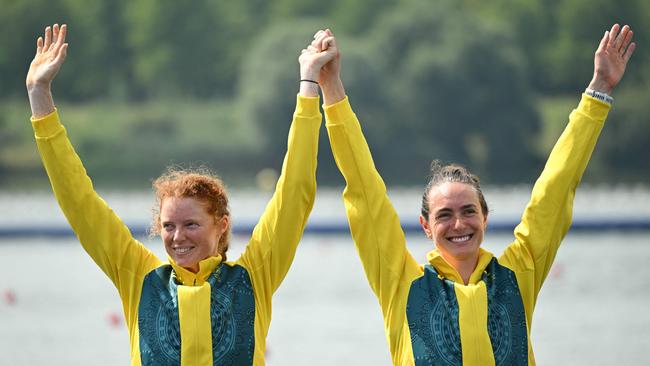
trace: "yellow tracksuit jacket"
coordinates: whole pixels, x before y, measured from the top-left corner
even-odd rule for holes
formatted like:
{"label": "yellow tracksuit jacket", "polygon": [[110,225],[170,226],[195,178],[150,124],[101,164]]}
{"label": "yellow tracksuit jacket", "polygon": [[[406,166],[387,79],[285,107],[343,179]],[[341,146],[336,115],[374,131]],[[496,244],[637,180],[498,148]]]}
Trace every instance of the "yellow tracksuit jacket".
{"label": "yellow tracksuit jacket", "polygon": [[254,231],[244,253],[236,262],[222,262],[220,255],[200,261],[200,271],[195,274],[180,267],[168,258],[169,263],[164,263],[132,236],[128,228],[97,194],[69,140],[56,111],[44,118],[32,121],[38,147],[57,201],[85,250],[116,286],[122,302],[131,345],[131,365],[264,365],[265,341],[271,318],[271,298],[288,271],[314,201],[316,188],[315,177],[319,128],[322,118],[319,109],[319,98],[298,98],[288,141],[288,148],[276,190]]}
{"label": "yellow tracksuit jacket", "polygon": [[378,299],[383,313],[385,330],[393,363],[397,365],[535,365],[530,338],[533,311],[540,288],[550,269],[561,241],[571,224],[574,193],[588,162],[609,110],[610,105],[583,94],[580,104],[571,114],[568,125],[553,149],[542,173],[534,186],[531,198],[514,233],[515,239],[498,259],[481,248],[478,264],[466,286],[457,271],[434,250],[427,254],[427,265],[419,265],[406,248],[405,237],[397,215],[386,193],[386,187],[375,167],[359,123],[347,99],[325,108],[326,124],[335,160],[347,183],[343,196],[352,235],[371,287]]}

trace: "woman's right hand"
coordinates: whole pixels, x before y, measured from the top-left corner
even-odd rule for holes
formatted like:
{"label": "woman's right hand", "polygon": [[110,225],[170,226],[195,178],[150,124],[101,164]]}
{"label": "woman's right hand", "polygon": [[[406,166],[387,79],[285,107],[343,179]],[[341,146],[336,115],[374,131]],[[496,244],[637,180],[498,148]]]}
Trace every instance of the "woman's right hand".
{"label": "woman's right hand", "polygon": [[68,45],[65,41],[67,26],[55,24],[53,27],[46,27],[44,37],[39,37],[37,41],[37,48],[35,56],[30,66],[26,79],[26,85],[29,97],[33,117],[38,118],[42,117],[54,111],[54,105],[51,93],[51,84],[61,67],[66,57]]}
{"label": "woman's right hand", "polygon": [[30,66],[26,80],[26,84],[28,91],[36,88],[49,87],[60,69],[66,57],[68,45],[65,41],[67,27],[65,24],[60,27],[57,23],[52,27],[46,27],[44,37],[39,37],[37,41],[37,48],[35,56]]}

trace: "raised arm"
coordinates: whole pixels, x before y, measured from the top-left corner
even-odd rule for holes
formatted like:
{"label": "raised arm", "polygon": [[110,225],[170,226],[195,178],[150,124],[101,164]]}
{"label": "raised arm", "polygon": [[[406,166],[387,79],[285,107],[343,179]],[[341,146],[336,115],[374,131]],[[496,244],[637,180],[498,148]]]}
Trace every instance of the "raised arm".
{"label": "raised arm", "polygon": [[593,77],[588,87],[590,89],[611,95],[614,89],[620,82],[625,72],[627,64],[636,48],[636,44],[632,42],[633,32],[627,24],[621,28],[618,24],[614,24],[610,31],[606,31],[595,53],[594,62],[594,72]]}
{"label": "raised arm", "polygon": [[38,119],[46,116],[55,111],[55,108],[51,91],[51,84],[55,77],[58,73],[66,58],[68,45],[65,41],[67,30],[67,25],[61,25],[56,24],[52,27],[46,27],[44,37],[37,38],[37,45],[35,57],[31,63],[26,79],[26,83],[33,119]]}
{"label": "raised arm", "polygon": [[46,28],[44,37],[38,37],[36,53],[28,72],[26,82],[32,114],[32,122],[38,147],[55,196],[62,210],[86,251],[115,284],[124,300],[128,301],[137,291],[130,280],[136,272],[145,271],[159,262],[146,248],[132,238],[130,231],[106,204],[95,192],[82,164],[69,141],[65,129],[61,123],[54,105],[51,90],[51,84],[64,63],[68,45],[65,41],[67,25],[55,26]]}
{"label": "raised arm", "polygon": [[360,125],[348,102],[340,75],[340,52],[331,30],[318,31],[312,44],[318,51],[323,49],[334,50],[336,57],[324,67],[319,78],[325,103],[326,124],[335,161],[347,183],[343,196],[345,206],[353,238],[363,264],[367,278],[385,313],[401,281],[410,281],[421,269],[407,250],[404,235],[398,216],[387,195],[386,187],[374,164],[371,154]]}
{"label": "raised arm", "polygon": [[265,294],[259,299],[270,302],[271,296],[283,280],[293,260],[297,246],[301,238],[315,199],[316,187],[316,174],[318,139],[322,116],[319,109],[318,85],[315,80],[322,66],[331,57],[326,53],[316,53],[309,49],[303,49],[299,57],[300,71],[300,84],[296,107],[288,138],[288,148],[284,160],[280,177],[274,193],[253,233],[246,250],[238,262],[245,266],[250,272],[257,293]]}
{"label": "raised arm", "polygon": [[576,188],[580,181],[588,163],[610,108],[611,99],[610,95],[623,76],[627,64],[635,48],[635,44],[630,42],[633,34],[628,25],[621,27],[617,24],[604,34],[595,53],[594,64],[594,75],[578,107],[571,113],[568,125],[551,152],[543,171],[534,186],[530,200],[522,217],[522,221],[515,230],[516,241],[507,249],[502,258],[506,265],[518,266],[534,270],[534,291],[532,295],[536,297],[552,264],[561,241],[569,229],[572,219],[573,202]]}

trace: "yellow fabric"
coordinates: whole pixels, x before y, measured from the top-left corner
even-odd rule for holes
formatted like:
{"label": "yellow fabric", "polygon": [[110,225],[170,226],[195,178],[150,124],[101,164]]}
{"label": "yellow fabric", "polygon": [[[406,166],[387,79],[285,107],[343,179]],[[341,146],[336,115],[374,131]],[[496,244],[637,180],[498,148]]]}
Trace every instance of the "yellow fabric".
{"label": "yellow fabric", "polygon": [[526,312],[529,346],[529,364],[535,365],[530,336],[533,313],[538,294],[555,258],[558,249],[572,222],[573,202],[576,190],[588,163],[611,106],[607,103],[583,94],[580,104],[570,115],[568,124],[552,150],[542,173],[534,185],[530,200],[522,216],[521,222],[514,230],[515,239],[499,258],[499,263],[515,272]]}
{"label": "yellow fabric", "polygon": [[[383,313],[385,330],[393,363],[397,365],[413,365],[414,361],[410,333],[406,316],[407,299],[412,282],[423,275],[423,267],[417,263],[408,251],[399,219],[387,195],[385,184],[376,169],[359,123],[347,99],[325,107],[326,124],[333,153],[337,164],[347,183],[343,196],[352,235],[370,285],[378,299]],[[530,365],[535,365],[530,338],[530,325],[537,295],[553,261],[556,251],[570,224],[574,192],[588,161],[610,106],[584,94],[578,108],[571,114],[568,126],[552,152],[544,171],[534,187],[531,200],[515,233],[516,240],[499,259],[499,263],[515,272],[526,314],[528,338],[528,356]],[[428,254],[428,260],[440,275],[455,282],[455,290],[459,304],[459,311],[463,364],[480,366],[495,364],[487,329],[487,300],[484,283],[480,282],[483,272],[493,255],[481,249],[477,268],[471,276],[469,285],[464,285],[457,271],[434,250]]]}
{"label": "yellow fabric", "polygon": [[[36,141],[55,196],[63,212],[85,250],[115,285],[121,298],[131,344],[131,365],[141,365],[138,326],[138,309],[144,276],[164,263],[132,236],[128,228],[104,201],[97,194],[59,119],[58,110],[43,118],[32,120]],[[261,218],[244,253],[236,263],[245,267],[249,274],[255,294],[255,342],[254,365],[264,365],[265,341],[271,319],[271,297],[284,278],[294,257],[296,249],[314,202],[316,187],[315,175],[319,129],[322,118],[319,109],[319,98],[298,97],[288,140],[288,149],[276,190]],[[179,286],[179,302],[184,304],[181,322],[181,336],[195,339],[188,346],[184,337],[181,359],[200,363],[208,357],[200,352],[208,351],[212,360],[209,307],[210,303],[208,277],[221,261],[221,256],[201,260],[199,273],[194,274],[169,261],[183,286]],[[201,354],[195,357],[185,354],[196,350]],[[189,319],[200,311],[200,319]],[[196,290],[184,286],[200,286]]]}
{"label": "yellow fabric", "polygon": [[[487,295],[485,283],[481,282],[466,285],[456,282],[454,288],[459,308],[459,321],[460,337],[464,352],[462,353],[463,365],[483,365],[487,366],[495,364],[489,335],[487,330],[488,314],[486,303],[487,303]],[[471,350],[471,352],[465,352],[466,348]]]}
{"label": "yellow fabric", "polygon": [[178,286],[178,300],[179,318],[181,334],[181,366],[191,366],[208,365],[212,364],[213,355],[212,350],[212,335],[210,313],[210,284],[205,281],[202,285],[194,286],[186,286],[182,285]]}
{"label": "yellow fabric", "polygon": [[[427,253],[427,262],[434,266],[439,274],[445,278],[457,283],[464,284],[461,276],[455,268],[444,259],[437,249],[435,249]],[[493,258],[493,254],[479,247],[479,258],[475,269],[470,277],[469,284],[476,284],[481,278],[486,267]]]}
{"label": "yellow fabric", "polygon": [[188,286],[200,286],[204,284],[216,268],[222,261],[222,257],[219,255],[207,258],[199,262],[199,272],[194,273],[176,264],[171,257],[167,257],[168,261],[172,266],[176,275],[177,280],[183,285]]}

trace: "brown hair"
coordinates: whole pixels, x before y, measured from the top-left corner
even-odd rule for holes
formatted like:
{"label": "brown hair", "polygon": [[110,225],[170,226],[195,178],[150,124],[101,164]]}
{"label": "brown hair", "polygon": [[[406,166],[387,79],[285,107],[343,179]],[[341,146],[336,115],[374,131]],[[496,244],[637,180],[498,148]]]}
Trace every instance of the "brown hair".
{"label": "brown hair", "polygon": [[[166,172],[164,173],[153,182],[153,186],[156,202],[153,208],[153,220],[151,224],[150,231],[150,235],[159,235],[161,230],[160,215],[160,211],[163,200],[170,197],[190,197],[198,200],[206,204],[207,212],[217,218],[230,215],[227,194],[225,186],[222,180],[208,169],[204,167],[194,168],[183,168],[174,166],[168,168]],[[230,226],[221,236],[218,245],[217,250],[225,262],[230,239]]]}
{"label": "brown hair", "polygon": [[467,168],[459,164],[452,163],[443,165],[438,159],[431,162],[430,173],[428,180],[422,199],[421,215],[429,220],[429,196],[432,189],[444,183],[452,182],[456,182],[468,184],[476,190],[483,215],[487,216],[488,212],[488,206],[481,189],[480,185],[480,181],[478,177],[470,172]]}

